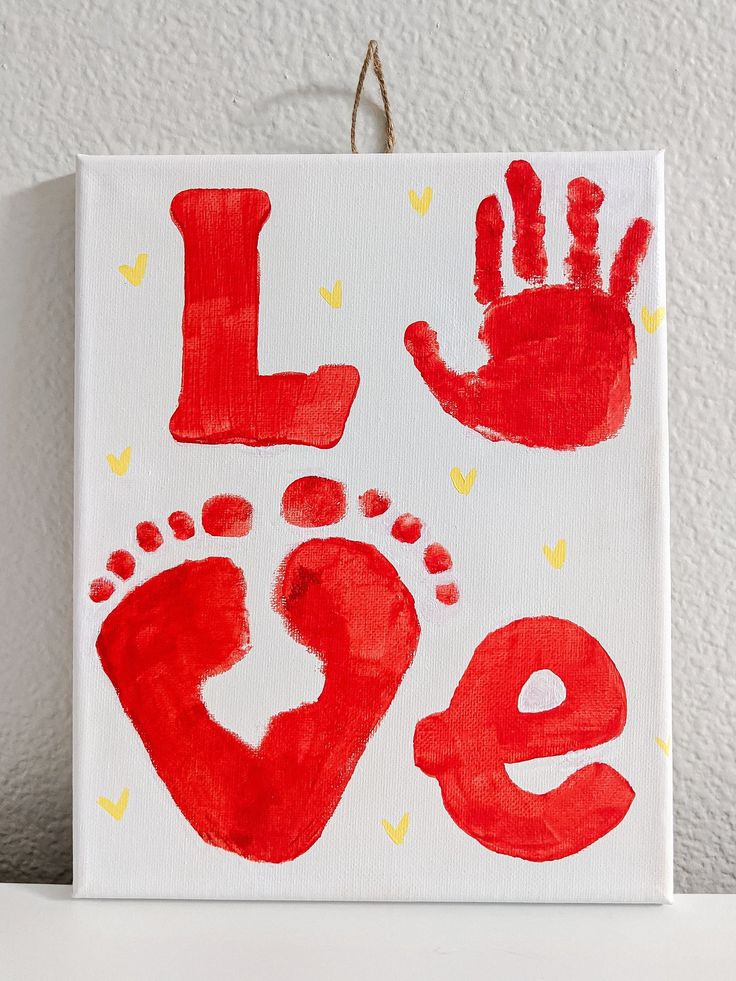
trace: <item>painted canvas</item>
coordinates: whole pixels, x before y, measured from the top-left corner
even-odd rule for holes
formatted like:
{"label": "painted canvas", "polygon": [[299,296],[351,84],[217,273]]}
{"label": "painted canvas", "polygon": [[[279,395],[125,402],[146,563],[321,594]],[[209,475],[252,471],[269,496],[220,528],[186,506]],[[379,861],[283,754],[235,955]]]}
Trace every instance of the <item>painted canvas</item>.
{"label": "painted canvas", "polygon": [[75,893],[80,896],[349,900],[668,902],[671,890],[671,766],[663,166],[658,152],[368,156],[82,157],[79,162],[75,628]]}

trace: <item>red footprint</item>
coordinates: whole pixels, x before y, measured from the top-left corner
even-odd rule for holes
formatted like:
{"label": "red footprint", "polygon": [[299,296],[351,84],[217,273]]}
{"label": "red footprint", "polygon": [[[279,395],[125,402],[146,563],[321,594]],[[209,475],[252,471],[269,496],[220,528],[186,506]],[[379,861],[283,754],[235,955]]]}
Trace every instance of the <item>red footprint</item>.
{"label": "red footprint", "polygon": [[546,286],[547,260],[544,244],[545,219],[540,210],[541,182],[529,163],[519,159],[510,165],[505,176],[515,213],[513,262],[516,273],[535,287],[511,296],[502,296],[501,258],[504,223],[498,198],[491,196],[481,202],[476,216],[476,298],[486,309],[479,337],[489,353],[489,361],[477,371],[460,374],[448,368],[441,355],[436,334],[425,321],[411,324],[405,332],[405,345],[427,385],[444,410],[466,426],[491,439],[562,450],[595,444],[616,434],[625,420],[631,399],[630,370],[636,355],[635,331],[626,306],[653,231],[650,222],[637,217],[624,236],[611,266],[608,293],[601,286],[597,215],[604,198],[603,190],[584,177],[569,183],[567,220],[573,238],[567,259],[568,284]]}
{"label": "red footprint", "polygon": [[[272,601],[292,637],[316,654],[324,674],[324,687],[317,701],[274,716],[260,744],[254,748],[212,719],[202,701],[203,682],[229,669],[249,652],[245,575],[227,557],[184,562],[149,579],[126,595],[102,624],[97,643],[99,658],[157,771],[183,815],[205,841],[255,861],[282,862],[297,858],[316,842],[338,804],[369,739],[391,703],[416,649],[420,633],[413,597],[390,562],[371,544],[336,537],[304,541],[287,556],[276,576]],[[310,477],[296,481],[285,491],[282,506],[285,519],[301,528],[339,522],[345,511],[344,487],[335,481]],[[212,535],[240,538],[250,532],[251,506],[244,499],[225,495],[207,501],[202,510],[203,527]],[[183,512],[174,512],[169,521],[177,539],[193,535],[193,520]],[[115,586],[109,579],[97,579],[89,589],[95,602],[107,601]],[[135,563],[130,554],[117,552],[110,571],[131,576]],[[157,527],[149,521],[138,526],[141,548],[156,538]]]}

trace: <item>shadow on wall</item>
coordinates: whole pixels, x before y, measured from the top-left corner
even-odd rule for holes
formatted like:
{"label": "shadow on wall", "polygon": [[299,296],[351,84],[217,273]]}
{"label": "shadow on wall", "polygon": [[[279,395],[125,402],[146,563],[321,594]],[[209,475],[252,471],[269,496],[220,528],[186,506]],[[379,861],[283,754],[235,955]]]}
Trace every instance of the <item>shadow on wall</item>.
{"label": "shadow on wall", "polygon": [[74,327],[74,255],[75,177],[67,176],[0,199],[0,538],[0,610],[4,637],[0,672],[0,880],[68,882],[71,877],[71,718]]}

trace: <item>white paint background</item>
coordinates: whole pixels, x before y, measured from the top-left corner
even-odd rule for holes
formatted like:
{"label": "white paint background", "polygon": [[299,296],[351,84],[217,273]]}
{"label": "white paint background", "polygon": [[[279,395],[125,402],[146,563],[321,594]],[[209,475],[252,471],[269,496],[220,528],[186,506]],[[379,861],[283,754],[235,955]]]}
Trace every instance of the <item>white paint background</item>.
{"label": "white paint background", "polygon": [[[457,370],[471,370],[488,359],[476,336],[483,314],[473,295],[475,211],[486,193],[497,192],[507,217],[502,270],[507,294],[528,286],[512,273],[511,203],[502,179],[511,155],[293,157],[82,158],[78,186],[77,480],[79,505],[75,596],[75,890],[79,895],[137,897],[662,902],[671,895],[670,764],[655,742],[671,732],[669,670],[665,422],[666,333],[638,333],[639,353],[632,372],[632,407],[618,437],[568,454],[487,441],[441,411],[403,346],[404,328],[424,318],[440,333],[443,353]],[[204,688],[205,702],[217,720],[257,743],[270,716],[316,698],[322,686],[315,660],[288,641],[270,600],[274,572],[292,546],[313,536],[280,520],[280,495],[292,478],[314,472],[346,481],[350,505],[346,521],[317,533],[369,540],[389,557],[416,598],[423,633],[412,665],[319,841],[304,855],[282,866],[250,862],[202,843],[173,806],[98,663],[94,640],[114,601],[93,605],[86,592],[113,548],[130,548],[137,554],[136,584],[187,558],[229,554],[246,572],[253,652]],[[454,826],[442,806],[438,785],[413,766],[412,736],[418,719],[445,708],[475,649],[489,632],[523,616],[556,615],[579,624],[599,641],[618,667],[627,690],[628,720],[622,736],[600,748],[515,768],[520,785],[542,792],[588,761],[607,760],[631,782],[637,796],[620,826],[586,850],[563,861],[538,864],[491,854]],[[362,380],[342,438],[335,448],[211,446],[176,443],[167,429],[180,387],[183,242],[168,213],[173,196],[188,187],[255,187],[267,190],[273,210],[259,237],[261,268],[259,363],[262,372],[313,370],[324,362],[357,366]],[[643,154],[527,155],[542,179],[550,283],[562,281],[569,236],[565,219],[566,183],[584,173],[607,192],[599,220],[604,284],[621,237],[636,216],[648,217],[656,230],[629,308],[665,304],[660,156]],[[254,503],[253,530],[244,541],[211,540],[201,532],[189,544],[166,535],[168,513],[183,508],[195,516],[210,495],[236,492]],[[421,549],[432,540],[446,544],[455,561],[451,576],[432,578],[422,571]],[[390,493],[394,506],[379,522],[360,518],[355,498],[371,486]],[[406,510],[421,517],[427,526],[417,547],[391,542],[390,525]],[[155,519],[169,541],[152,557],[135,548],[135,524]],[[119,258],[149,252],[145,280],[134,289],[118,273]],[[95,803],[101,793],[114,800],[126,785],[132,800],[123,822],[116,824]],[[380,819],[397,822],[405,811],[411,814],[410,831],[401,849],[389,843]],[[461,601],[446,611],[432,597],[435,581],[457,580]],[[479,471],[471,495],[459,496],[448,477],[453,466]],[[428,214],[420,218],[409,205],[408,188],[428,185],[435,191]],[[112,475],[104,457],[131,444],[133,453],[126,477]],[[554,571],[542,555],[542,545],[568,540],[566,566]],[[319,295],[319,285],[343,281],[343,307],[334,311]]]}
{"label": "white paint background", "polygon": [[[75,153],[334,152],[346,150],[354,84],[367,38],[379,37],[397,122],[398,152],[666,147],[673,564],[673,645],[675,680],[675,888],[685,891],[728,891],[736,885],[736,734],[736,676],[730,647],[736,520],[728,503],[736,495],[733,315],[735,268],[732,227],[734,136],[730,110],[734,96],[733,36],[735,8],[718,0],[655,2],[401,3],[380,0],[341,7],[319,0],[301,3],[224,2],[215,7],[188,0],[125,3],[1,0],[0,10],[0,452],[2,644],[0,662],[0,875],[7,879],[65,881],[71,871],[71,540],[74,188]],[[378,112],[372,97],[360,124],[366,150],[380,147]]]}

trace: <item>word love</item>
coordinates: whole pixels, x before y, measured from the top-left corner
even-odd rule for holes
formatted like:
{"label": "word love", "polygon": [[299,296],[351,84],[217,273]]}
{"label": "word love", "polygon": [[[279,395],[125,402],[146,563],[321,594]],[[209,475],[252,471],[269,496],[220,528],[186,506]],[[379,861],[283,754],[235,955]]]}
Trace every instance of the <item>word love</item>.
{"label": "word love", "polygon": [[[598,213],[604,200],[603,190],[583,176],[569,183],[567,220],[571,235],[565,285],[548,285],[540,180],[527,161],[513,161],[505,175],[514,211],[514,270],[530,287],[513,296],[504,296],[501,275],[503,219],[496,195],[481,201],[476,218],[475,296],[485,311],[479,337],[489,353],[488,363],[473,373],[455,373],[440,356],[436,333],[422,320],[407,327],[403,343],[421,376],[443,411],[486,438],[560,450],[593,445],[616,434],[624,422],[631,401],[630,370],[636,355],[634,328],[627,307],[653,230],[650,222],[637,217],[623,237],[610,269],[608,291],[602,289],[598,243]],[[288,371],[265,375],[259,370],[259,234],[270,214],[270,199],[263,190],[251,189],[188,189],[174,197],[170,213],[184,240],[184,288],[182,381],[178,405],[169,426],[177,441],[211,444],[238,443],[254,446],[293,444],[329,449],[340,441],[360,383],[359,369],[349,365],[323,365],[310,374]],[[340,306],[336,283],[332,293],[322,288],[322,296],[334,307]],[[424,198],[411,204],[423,214]]]}

